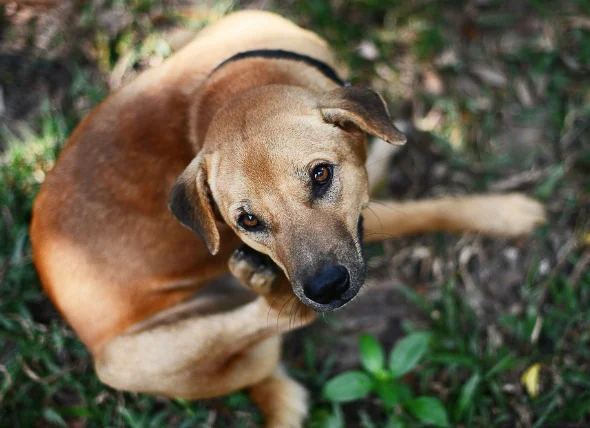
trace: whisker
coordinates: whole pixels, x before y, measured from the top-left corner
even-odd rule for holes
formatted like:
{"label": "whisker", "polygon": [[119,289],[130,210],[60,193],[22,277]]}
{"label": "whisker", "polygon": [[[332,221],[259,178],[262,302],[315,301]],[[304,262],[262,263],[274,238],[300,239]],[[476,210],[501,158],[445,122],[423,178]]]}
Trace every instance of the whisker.
{"label": "whisker", "polygon": [[272,301],[267,314],[267,329],[270,326],[269,319],[270,314],[275,303],[280,297],[281,296],[278,296],[274,298],[273,301]]}
{"label": "whisker", "polygon": [[279,325],[280,317],[282,311],[289,302],[294,296],[293,296],[289,298],[288,298],[286,302],[284,303],[279,312],[277,316],[277,329],[276,327],[277,332],[277,336],[280,335],[279,329]]}
{"label": "whisker", "polygon": [[[370,199],[370,203],[382,206],[383,207],[390,210],[402,213],[403,214],[404,212],[401,206],[401,204],[397,204],[393,206],[387,204],[386,201],[381,200],[374,199]],[[387,201],[388,202],[394,202],[392,201]],[[369,207],[367,204],[367,208]]]}
{"label": "whisker", "polygon": [[297,326],[297,315],[299,312],[301,304],[301,303],[296,297],[295,302],[294,313],[294,317],[293,328],[296,328]]}
{"label": "whisker", "polygon": [[[294,322],[295,320],[294,327],[297,328],[297,315],[300,314],[301,314],[302,305],[300,301],[298,301],[296,306],[295,313],[295,317]],[[300,326],[301,328],[301,325]]]}
{"label": "whisker", "polygon": [[296,321],[297,309],[296,301],[292,304],[293,321],[292,325],[290,322],[290,330],[292,330],[294,329],[296,325]]}
{"label": "whisker", "polygon": [[301,328],[309,323],[308,319],[308,315],[311,310],[310,308],[305,306],[301,305],[301,318],[300,316],[301,324]]}
{"label": "whisker", "polygon": [[303,320],[303,324],[302,326],[307,324],[309,323],[308,318],[309,312],[310,310],[306,308],[304,308],[302,314]]}
{"label": "whisker", "polygon": [[[292,318],[294,314],[293,313],[295,306],[296,300],[293,300],[293,303],[291,304],[289,318],[289,330],[291,330],[293,325],[294,326],[295,321]],[[292,323],[292,319],[293,320],[293,324]],[[296,316],[296,313],[295,314]]]}
{"label": "whisker", "polygon": [[390,238],[398,238],[402,236],[403,235],[397,235],[385,232],[370,232],[363,235],[366,239],[366,237],[375,236],[384,236]]}
{"label": "whisker", "polygon": [[381,228],[383,228],[383,223],[382,225],[381,219],[372,207],[368,206],[366,208],[370,210],[377,219],[379,223]]}
{"label": "whisker", "polygon": [[378,241],[382,241],[388,239],[400,239],[404,237],[410,235],[408,234],[394,234],[383,232],[369,232],[365,234],[363,234],[363,238],[367,241],[377,242]]}

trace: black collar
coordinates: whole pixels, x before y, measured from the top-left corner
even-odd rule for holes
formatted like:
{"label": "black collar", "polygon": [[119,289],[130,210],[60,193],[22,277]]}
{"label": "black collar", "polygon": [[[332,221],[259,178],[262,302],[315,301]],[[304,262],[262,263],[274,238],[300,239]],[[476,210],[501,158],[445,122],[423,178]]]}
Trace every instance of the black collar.
{"label": "black collar", "polygon": [[234,55],[217,65],[210,75],[229,63],[235,61],[248,58],[256,58],[285,59],[303,62],[315,68],[319,71],[326,77],[341,86],[347,87],[352,85],[348,82],[346,82],[340,78],[333,68],[325,63],[306,55],[300,54],[294,52],[277,49],[275,50],[263,49],[240,52]]}

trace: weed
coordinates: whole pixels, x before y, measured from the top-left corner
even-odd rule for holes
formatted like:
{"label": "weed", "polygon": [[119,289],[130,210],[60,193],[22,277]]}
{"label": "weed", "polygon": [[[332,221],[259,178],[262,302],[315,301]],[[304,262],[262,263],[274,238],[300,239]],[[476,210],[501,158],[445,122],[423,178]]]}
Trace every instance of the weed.
{"label": "weed", "polygon": [[[343,373],[328,381],[324,387],[323,392],[325,398],[335,404],[333,408],[333,414],[327,415],[327,419],[323,422],[331,426],[344,426],[337,403],[344,403],[366,398],[369,394],[374,393],[378,396],[388,416],[386,426],[405,426],[408,421],[414,420],[426,424],[441,426],[449,426],[447,413],[445,408],[438,398],[425,396],[414,397],[410,388],[402,381],[402,377],[414,369],[421,361],[428,351],[431,334],[424,332],[414,332],[399,341],[390,353],[388,367],[385,367],[385,355],[383,349],[375,337],[366,334],[361,336],[359,340],[361,361],[364,371],[350,371]],[[365,421],[369,420],[369,416],[365,414]]]}

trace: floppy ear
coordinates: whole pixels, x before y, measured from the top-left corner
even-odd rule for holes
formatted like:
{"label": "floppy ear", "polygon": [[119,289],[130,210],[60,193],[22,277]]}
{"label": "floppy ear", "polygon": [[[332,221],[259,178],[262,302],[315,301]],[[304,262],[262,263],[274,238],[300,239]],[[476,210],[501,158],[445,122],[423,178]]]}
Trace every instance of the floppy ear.
{"label": "floppy ear", "polygon": [[400,145],[405,144],[406,138],[393,124],[388,112],[386,104],[382,97],[370,89],[350,87],[344,87],[327,92],[321,99],[318,106],[325,121],[339,126],[343,126],[351,123],[365,132],[382,139],[391,144]]}
{"label": "floppy ear", "polygon": [[219,251],[220,239],[219,233],[216,223],[211,200],[209,187],[207,183],[207,174],[204,154],[199,154],[187,167],[177,179],[170,192],[168,204],[168,208],[182,225],[190,229],[200,235],[204,240],[211,254],[215,254]]}

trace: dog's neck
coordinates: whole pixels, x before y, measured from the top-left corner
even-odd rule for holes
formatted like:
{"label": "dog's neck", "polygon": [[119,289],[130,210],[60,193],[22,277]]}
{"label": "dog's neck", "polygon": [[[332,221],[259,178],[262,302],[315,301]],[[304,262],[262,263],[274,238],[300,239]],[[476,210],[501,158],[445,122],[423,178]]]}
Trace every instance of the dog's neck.
{"label": "dog's neck", "polygon": [[307,55],[280,49],[257,49],[255,50],[245,51],[234,55],[223,61],[210,73],[213,74],[215,73],[220,69],[233,62],[245,59],[252,58],[281,59],[300,62],[304,63],[316,69],[340,86],[350,86],[350,83],[343,80],[340,77],[332,67],[325,63]]}
{"label": "dog's neck", "polygon": [[319,94],[337,88],[344,83],[337,76],[330,68],[319,67],[307,61],[295,61],[291,58],[256,56],[247,56],[236,60],[232,58],[221,64],[214,70],[201,87],[189,112],[190,134],[190,141],[197,153],[202,147],[211,122],[217,111],[237,96],[247,91],[267,85],[286,85],[303,87]]}

